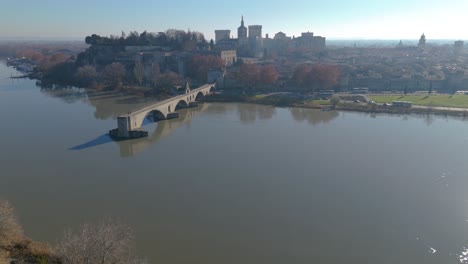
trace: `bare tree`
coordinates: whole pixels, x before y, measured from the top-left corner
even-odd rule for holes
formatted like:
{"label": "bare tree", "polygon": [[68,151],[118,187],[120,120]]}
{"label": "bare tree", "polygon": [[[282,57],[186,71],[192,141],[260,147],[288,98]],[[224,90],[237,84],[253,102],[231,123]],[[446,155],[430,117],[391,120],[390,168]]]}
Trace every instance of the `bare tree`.
{"label": "bare tree", "polygon": [[115,63],[115,62],[106,66],[103,71],[103,76],[109,85],[112,85],[118,88],[122,85],[122,82],[126,75],[126,70],[124,66],[120,63]]}
{"label": "bare tree", "polygon": [[160,68],[158,63],[154,63],[152,64],[151,75],[151,81],[154,87],[156,87],[160,76]]}
{"label": "bare tree", "polygon": [[23,237],[23,232],[22,228],[18,222],[15,214],[14,207],[10,203],[6,201],[0,200],[0,246],[5,246],[14,242],[20,241]]}
{"label": "bare tree", "polygon": [[97,74],[96,68],[94,66],[88,65],[86,65],[79,68],[78,68],[77,72],[75,76],[80,84],[84,86],[89,86],[92,82],[96,80]]}
{"label": "bare tree", "polygon": [[70,230],[66,231],[63,238],[60,242],[57,248],[57,253],[64,263],[71,264],[100,264],[139,263],[143,262],[133,257],[131,253],[133,238],[132,230],[128,226],[117,221],[110,220],[106,220],[96,225],[85,224],[76,233]]}
{"label": "bare tree", "polygon": [[138,62],[135,62],[134,70],[134,74],[135,78],[140,86],[141,86],[143,81],[144,75],[144,68],[141,62],[137,61]]}

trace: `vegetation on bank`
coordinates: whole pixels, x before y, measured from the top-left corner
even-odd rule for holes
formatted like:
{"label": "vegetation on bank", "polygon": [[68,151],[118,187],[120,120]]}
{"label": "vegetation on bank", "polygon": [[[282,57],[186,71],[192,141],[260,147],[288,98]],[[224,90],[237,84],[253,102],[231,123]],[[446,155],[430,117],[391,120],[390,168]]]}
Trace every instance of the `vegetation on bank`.
{"label": "vegetation on bank", "polygon": [[0,200],[0,263],[18,263],[41,264],[81,264],[86,263],[117,264],[142,264],[146,262],[132,255],[133,236],[132,231],[128,226],[120,222],[113,220],[106,220],[96,224],[85,224],[77,230],[67,230],[64,235],[55,246],[45,243],[37,242],[30,239],[25,236],[17,218],[15,214],[13,206],[7,201]]}
{"label": "vegetation on bank", "polygon": [[204,100],[210,102],[240,102],[260,104],[271,105],[279,107],[293,107],[308,108],[328,110],[353,111],[371,113],[407,114],[430,114],[447,115],[467,117],[468,115],[468,110],[437,109],[429,108],[412,108],[396,107],[373,104],[361,103],[354,103],[341,100],[338,96],[334,96],[328,100],[308,100],[292,94],[286,93],[279,93],[277,94],[260,94],[254,95],[232,94],[216,94],[205,98]]}
{"label": "vegetation on bank", "polygon": [[426,106],[445,107],[468,108],[468,95],[459,95],[437,94],[431,94],[433,95],[425,94],[422,95],[376,95],[370,96],[370,99],[378,103],[391,103],[394,101],[409,101],[416,105]]}

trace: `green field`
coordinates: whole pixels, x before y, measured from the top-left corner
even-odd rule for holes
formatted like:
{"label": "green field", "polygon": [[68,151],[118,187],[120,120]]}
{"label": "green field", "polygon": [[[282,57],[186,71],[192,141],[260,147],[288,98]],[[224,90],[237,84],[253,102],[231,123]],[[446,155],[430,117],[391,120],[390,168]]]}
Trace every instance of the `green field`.
{"label": "green field", "polygon": [[315,100],[310,100],[305,102],[306,104],[319,105],[330,105],[330,100],[317,100],[313,99]]}
{"label": "green field", "polygon": [[399,95],[383,95],[369,96],[371,100],[375,101],[377,103],[391,103],[394,101],[407,101],[411,102],[415,105],[430,106],[449,107],[453,107],[468,108],[468,95],[449,95],[445,94],[437,95],[426,95],[405,95],[407,96]]}

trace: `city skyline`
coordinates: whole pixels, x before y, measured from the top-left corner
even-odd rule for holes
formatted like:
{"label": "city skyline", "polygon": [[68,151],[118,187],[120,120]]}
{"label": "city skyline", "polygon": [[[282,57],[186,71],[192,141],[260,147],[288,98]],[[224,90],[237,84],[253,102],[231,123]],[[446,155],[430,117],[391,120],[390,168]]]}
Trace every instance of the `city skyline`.
{"label": "city skyline", "polygon": [[468,33],[460,29],[464,21],[463,11],[468,7],[468,2],[461,0],[454,0],[449,4],[445,1],[436,0],[430,1],[417,0],[409,2],[405,1],[381,2],[366,0],[351,1],[334,0],[318,3],[302,0],[289,3],[282,1],[258,1],[254,2],[242,0],[229,2],[209,1],[187,2],[179,0],[168,2],[142,0],[132,4],[126,1],[103,1],[97,2],[86,0],[79,2],[50,0],[38,1],[18,1],[8,0],[1,6],[6,12],[0,16],[0,39],[81,39],[94,33],[102,35],[119,35],[122,31],[157,32],[172,28],[202,32],[208,40],[214,39],[214,29],[230,29],[232,37],[237,37],[236,30],[243,14],[246,25],[263,25],[263,38],[267,33],[271,36],[280,31],[290,36],[298,36],[303,32],[309,31],[329,39],[417,39],[423,32],[431,39],[468,39]]}

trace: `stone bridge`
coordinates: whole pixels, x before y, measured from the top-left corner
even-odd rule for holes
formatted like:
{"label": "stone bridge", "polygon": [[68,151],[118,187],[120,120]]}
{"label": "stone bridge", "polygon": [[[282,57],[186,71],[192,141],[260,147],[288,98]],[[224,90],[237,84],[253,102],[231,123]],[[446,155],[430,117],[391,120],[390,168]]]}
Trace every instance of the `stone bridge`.
{"label": "stone bridge", "polygon": [[116,139],[126,139],[143,137],[148,135],[147,131],[142,131],[141,127],[142,127],[144,120],[148,117],[155,121],[179,117],[175,110],[179,108],[183,108],[197,106],[196,100],[201,96],[205,96],[209,94],[211,90],[215,85],[213,84],[207,84],[195,89],[190,89],[187,83],[184,94],[178,95],[169,99],[146,106],[122,116],[117,117],[118,128],[113,130],[109,131],[110,136]]}

